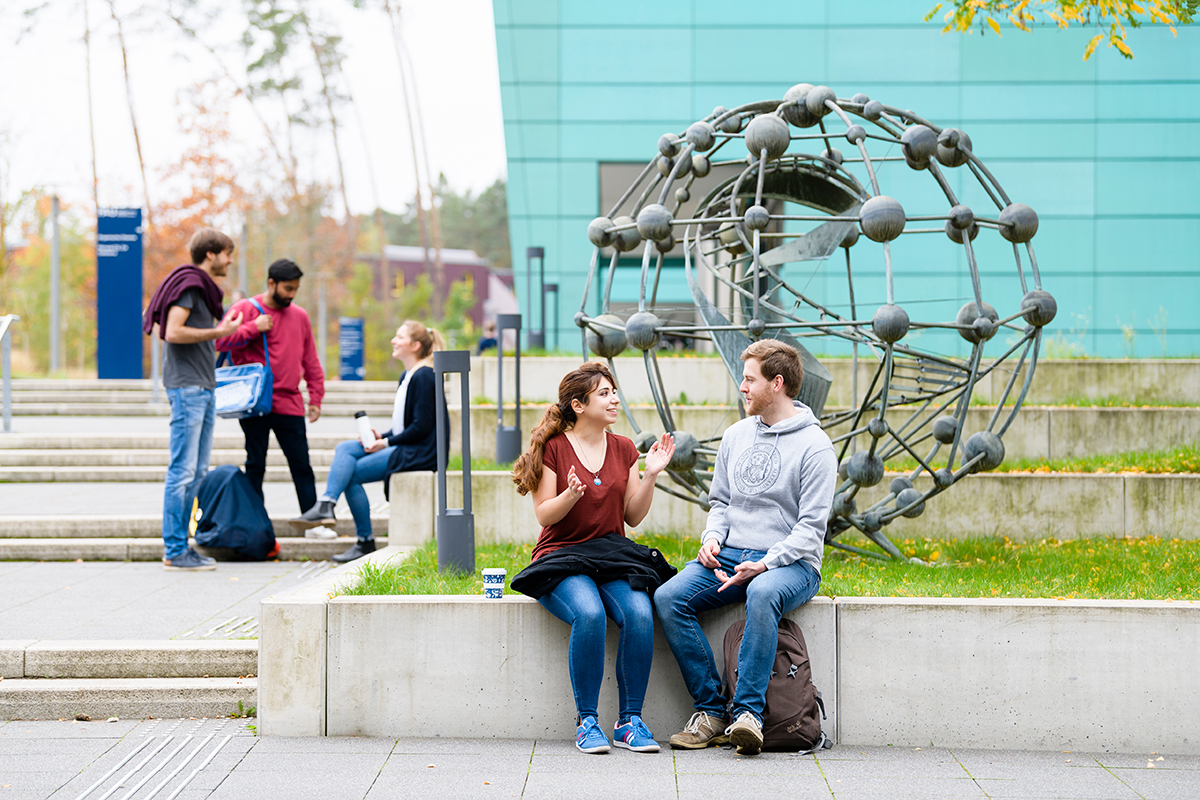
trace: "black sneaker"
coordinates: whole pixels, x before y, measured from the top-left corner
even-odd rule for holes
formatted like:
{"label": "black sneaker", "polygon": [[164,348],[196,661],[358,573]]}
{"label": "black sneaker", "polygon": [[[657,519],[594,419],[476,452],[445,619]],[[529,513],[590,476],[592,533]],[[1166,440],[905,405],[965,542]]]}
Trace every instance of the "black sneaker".
{"label": "black sneaker", "polygon": [[211,571],[216,569],[215,561],[203,558],[190,549],[180,555],[173,558],[163,558],[164,569],[170,571]]}
{"label": "black sneaker", "polygon": [[332,556],[332,560],[339,563],[346,563],[355,560],[373,552],[376,550],[376,544],[374,539],[359,539],[350,549],[340,554]]}
{"label": "black sneaker", "polygon": [[186,551],[203,563],[214,565],[216,564],[216,560],[214,558],[205,556],[198,553],[194,548],[189,546]]}
{"label": "black sneaker", "polygon": [[298,517],[290,520],[290,524],[295,528],[303,530],[323,525],[334,526],[336,522],[334,513],[335,503],[327,500],[320,500],[311,508]]}

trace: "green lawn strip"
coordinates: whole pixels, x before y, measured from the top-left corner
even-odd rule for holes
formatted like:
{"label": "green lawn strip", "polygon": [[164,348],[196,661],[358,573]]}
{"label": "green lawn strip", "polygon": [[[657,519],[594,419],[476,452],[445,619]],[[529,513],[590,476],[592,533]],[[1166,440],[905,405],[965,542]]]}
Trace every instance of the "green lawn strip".
{"label": "green lawn strip", "polygon": [[[992,472],[1013,473],[1113,473],[1124,472],[1158,474],[1180,474],[1200,472],[1200,447],[1189,443],[1172,449],[1153,451],[1137,451],[1072,458],[1058,458],[1054,459],[1036,458],[1007,459]],[[909,457],[888,460],[887,467],[892,472],[909,472],[916,468],[917,462]],[[936,468],[945,466],[945,461],[936,459],[930,464]]]}
{"label": "green lawn strip", "polygon": [[[1166,540],[1155,537],[1138,539],[1098,538],[1064,541],[1045,539],[1023,542],[994,537],[962,539],[914,538],[894,541],[906,556],[919,558],[927,564],[876,561],[827,546],[822,573],[821,594],[828,596],[938,597],[1199,600],[1200,592],[1194,577],[1200,573],[1200,541]],[[482,594],[481,569],[505,567],[509,581],[530,562],[532,544],[477,545],[475,576],[439,575],[435,543],[429,542],[399,564],[363,565],[354,579],[334,592],[341,595],[371,595]],[[642,534],[635,539],[660,550],[677,569],[693,557],[700,543],[696,537],[666,534]],[[843,536],[838,540],[868,549],[878,549],[864,539]]]}

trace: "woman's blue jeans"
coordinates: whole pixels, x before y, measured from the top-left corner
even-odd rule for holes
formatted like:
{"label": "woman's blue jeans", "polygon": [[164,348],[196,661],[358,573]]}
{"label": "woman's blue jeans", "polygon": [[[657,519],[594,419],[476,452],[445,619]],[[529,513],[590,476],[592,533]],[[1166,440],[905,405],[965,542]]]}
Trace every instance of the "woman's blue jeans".
{"label": "woman's blue jeans", "polygon": [[393,447],[389,446],[378,452],[367,454],[359,440],[349,440],[337,445],[334,458],[327,478],[325,491],[320,499],[335,502],[344,493],[354,521],[357,537],[364,540],[373,538],[370,514],[370,501],[362,484],[383,480],[386,474],[388,461]]}
{"label": "woman's blue jeans", "polygon": [[575,575],[566,578],[549,594],[539,598],[539,603],[557,617],[571,625],[568,655],[568,666],[578,717],[597,716],[598,699],[604,672],[607,618],[611,617],[620,628],[616,665],[620,712],[619,721],[626,721],[632,715],[641,715],[653,656],[654,636],[652,603],[648,593],[632,589],[627,580],[622,579],[597,585],[589,576]]}
{"label": "woman's blue jeans", "polygon": [[[750,710],[761,722],[765,704],[765,692],[772,668],[777,645],[779,620],[782,616],[809,601],[819,590],[821,576],[813,567],[802,561],[771,569],[754,577],[749,583],[717,591],[722,583],[710,569],[693,560],[685,565],[684,569],[657,590],[654,600],[665,637],[678,663],[686,685],[693,698],[696,710],[718,717],[726,716],[726,704],[722,684],[708,640],[698,620],[698,613],[743,601],[746,608],[746,625],[738,657],[739,672],[736,696],[730,699],[731,720]],[[725,574],[732,574],[738,562],[761,560],[766,552],[723,547],[717,557]]]}

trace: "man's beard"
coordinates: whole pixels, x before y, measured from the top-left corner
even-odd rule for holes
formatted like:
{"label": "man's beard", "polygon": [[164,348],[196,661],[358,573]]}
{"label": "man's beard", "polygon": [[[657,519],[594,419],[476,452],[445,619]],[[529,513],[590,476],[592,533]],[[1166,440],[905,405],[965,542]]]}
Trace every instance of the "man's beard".
{"label": "man's beard", "polygon": [[293,299],[281,297],[277,292],[272,294],[272,300],[275,305],[280,308],[284,308],[289,307]]}

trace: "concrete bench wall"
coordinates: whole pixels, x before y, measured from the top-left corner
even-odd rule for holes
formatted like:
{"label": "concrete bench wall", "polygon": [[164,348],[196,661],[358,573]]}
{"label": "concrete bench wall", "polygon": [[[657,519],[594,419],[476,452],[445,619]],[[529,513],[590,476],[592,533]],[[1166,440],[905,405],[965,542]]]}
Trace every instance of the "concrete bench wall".
{"label": "concrete bench wall", "polygon": [[[1200,651],[1200,604],[1147,601],[974,600],[881,598],[818,598],[792,615],[805,631],[817,683],[827,700],[826,730],[844,744],[1200,754],[1200,684],[1194,679],[1195,654]],[[573,705],[566,667],[567,627],[531,600],[518,596],[492,602],[475,597],[328,597],[335,585],[351,580],[357,567],[352,563],[310,583],[263,601],[259,661],[259,731],[265,735],[480,736],[569,739],[573,734]],[[675,663],[658,633],[646,711],[647,723],[663,741],[684,722],[692,708]],[[610,630],[600,713],[607,726],[616,715],[612,673],[616,633]],[[706,633],[715,644],[742,609],[734,607],[704,617]],[[367,558],[382,562],[403,552],[391,546]]]}

